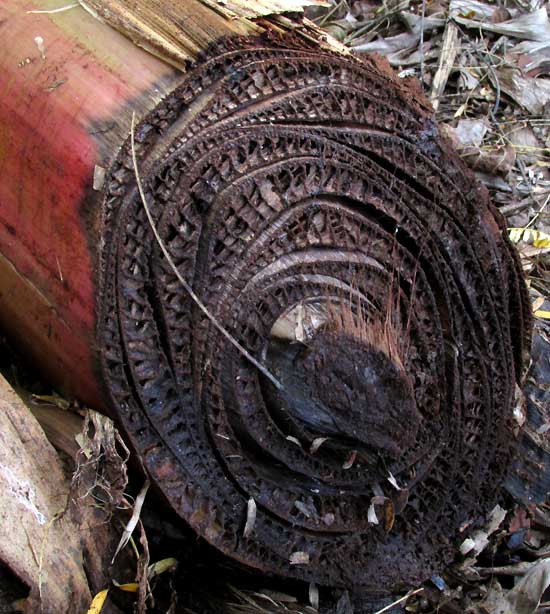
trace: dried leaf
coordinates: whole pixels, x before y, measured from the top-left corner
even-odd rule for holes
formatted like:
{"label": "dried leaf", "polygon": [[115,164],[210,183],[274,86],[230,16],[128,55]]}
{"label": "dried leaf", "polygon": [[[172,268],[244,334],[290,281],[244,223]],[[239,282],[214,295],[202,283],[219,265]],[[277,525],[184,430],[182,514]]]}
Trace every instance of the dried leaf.
{"label": "dried leaf", "polygon": [[550,247],[550,235],[544,232],[531,228],[509,228],[508,231],[510,240],[515,243],[519,243],[520,241],[531,244],[536,248],[546,248]]}
{"label": "dried leaf", "polygon": [[401,488],[398,484],[396,479],[390,471],[389,476],[388,478],[387,478],[390,484],[397,490],[401,490]]}
{"label": "dried leaf", "polygon": [[39,403],[43,403],[55,406],[63,410],[67,410],[71,407],[71,403],[62,397],[54,393],[55,394],[49,395],[42,395],[32,394],[31,399]]}
{"label": "dried leaf", "polygon": [[544,150],[543,145],[536,136],[532,128],[528,126],[525,126],[518,129],[517,126],[506,134],[506,137],[510,144],[514,147],[517,156],[521,158],[526,165],[530,165],[536,163],[539,159],[540,155]]}
{"label": "dried leaf", "polygon": [[403,488],[393,494],[392,499],[394,506],[396,515],[400,513],[404,510],[407,505],[409,497],[409,491],[407,488]]}
{"label": "dried leaf", "polygon": [[[174,569],[178,563],[177,559],[173,558],[165,558],[150,565],[147,570],[147,579],[149,580],[167,571]],[[124,583],[120,584],[113,579],[113,584],[120,590],[127,592],[134,593],[138,592],[140,586],[139,582]]]}
{"label": "dried leaf", "polygon": [[460,155],[473,170],[490,174],[494,174],[507,175],[513,167],[515,163],[516,156],[514,148],[507,144],[502,146],[498,146],[488,149],[477,147],[467,147],[460,150]]}
{"label": "dried leaf", "polygon": [[120,590],[127,592],[134,593],[138,591],[139,587],[139,583],[136,582],[120,584],[114,581],[113,580],[114,585]]}
{"label": "dried leaf", "polygon": [[358,52],[379,53],[380,55],[387,56],[415,47],[420,42],[420,35],[412,33],[403,33],[392,37],[383,38],[365,43],[353,45],[353,49]]}
{"label": "dried leaf", "polygon": [[492,587],[486,600],[483,604],[483,610],[488,614],[534,614],[537,610],[542,596],[544,592],[550,585],[550,559],[543,559],[535,563],[522,579],[513,588],[506,592],[497,584]]}
{"label": "dried leaf", "polygon": [[510,51],[511,56],[516,59],[516,62],[519,68],[530,76],[535,76],[540,73],[550,73],[550,41],[541,42],[535,41],[523,41],[515,46]]}
{"label": "dried leaf", "polygon": [[295,437],[290,435],[286,437],[286,441],[287,440],[291,442],[300,447],[302,447],[301,442]]}
{"label": "dried leaf", "polygon": [[171,570],[175,568],[178,564],[177,559],[170,557],[158,561],[150,565],[147,573],[148,579],[152,579],[154,577]]}
{"label": "dried leaf", "polygon": [[316,610],[320,609],[319,608],[319,590],[315,583],[310,583],[309,586],[309,599],[311,606]]}
{"label": "dried leaf", "polygon": [[437,17],[425,16],[424,19],[414,13],[404,11],[400,13],[400,17],[407,25],[409,32],[401,33],[395,36],[383,37],[373,41],[368,40],[364,42],[357,40],[352,48],[356,51],[361,52],[377,53],[386,56],[392,66],[403,66],[416,64],[429,57],[437,57],[439,53],[430,53],[430,42],[425,43],[422,51],[418,48],[422,35],[445,26],[447,20]]}
{"label": "dried leaf", "polygon": [[100,614],[104,605],[109,591],[105,589],[96,594],[92,601],[88,610],[86,614]]}
{"label": "dried leaf", "polygon": [[343,463],[342,468],[342,469],[347,470],[351,468],[355,462],[355,461],[357,457],[357,450],[352,450],[345,462]]}
{"label": "dried leaf", "polygon": [[400,14],[400,18],[405,22],[411,32],[420,35],[421,32],[428,33],[446,26],[447,20],[440,16],[432,15],[424,15],[424,19],[422,16],[412,12],[404,11]]}
{"label": "dried leaf", "polygon": [[[459,91],[464,90],[472,91],[476,89],[480,84],[480,80],[476,74],[475,70],[466,66],[466,67],[459,69],[458,87]],[[459,109],[463,109],[459,114],[457,110],[457,113],[453,116],[457,117],[463,114],[468,103],[464,103]]]}
{"label": "dried leaf", "polygon": [[253,530],[256,520],[257,506],[254,498],[249,498],[247,505],[247,517],[245,527],[243,533],[243,538],[248,538],[251,534]]}
{"label": "dried leaf", "polygon": [[391,499],[387,499],[384,503],[384,529],[386,533],[390,532],[393,527],[395,519],[394,505]]}
{"label": "dried leaf", "polygon": [[380,523],[376,514],[375,506],[373,502],[371,502],[370,506],[369,506],[367,515],[367,519],[370,524],[377,525]]}
{"label": "dried leaf", "polygon": [[454,113],[453,117],[456,118],[461,117],[464,113],[465,112],[467,107],[467,103],[463,103],[465,104],[460,105],[456,112]]}
{"label": "dried leaf", "polygon": [[459,146],[463,147],[470,146],[480,146],[482,143],[489,128],[488,122],[485,117],[478,119],[461,119],[454,130],[455,135]]}
{"label": "dried leaf", "polygon": [[314,439],[311,445],[310,450],[310,454],[313,454],[317,452],[321,445],[329,439],[328,437],[321,437]]}
{"label": "dried leaf", "polygon": [[480,19],[481,20],[491,20],[493,17],[498,7],[494,5],[492,5],[476,0],[452,0],[450,4],[450,9],[454,15],[458,15],[463,17]]}
{"label": "dried leaf", "polygon": [[[511,193],[512,189],[509,183],[501,176],[491,174],[483,173],[478,170],[475,174],[478,180],[482,183],[487,187],[496,190],[507,193]],[[511,206],[518,206],[517,204]],[[501,212],[504,214],[504,211]]]}
{"label": "dried leaf", "polygon": [[463,555],[470,554],[474,558],[466,562],[469,566],[485,548],[489,542],[489,536],[495,532],[501,524],[506,516],[506,511],[498,505],[491,512],[488,523],[485,529],[475,532],[471,537],[464,540],[460,547],[460,551]]}
{"label": "dried leaf", "polygon": [[522,107],[534,115],[543,114],[546,106],[550,101],[550,79],[546,78],[537,78],[525,77],[518,69],[511,67],[502,67],[494,72],[490,72],[489,77],[496,88],[496,79],[498,76],[498,85],[502,91],[512,98]]}
{"label": "dried leaf", "polygon": [[473,28],[480,29],[496,33],[519,38],[523,40],[528,40],[546,42],[550,39],[550,24],[546,10],[544,7],[529,13],[523,13],[512,19],[498,23],[493,23],[489,21],[472,19],[461,16],[464,3],[456,0],[452,0],[450,6],[450,14],[456,22],[468,28]]}

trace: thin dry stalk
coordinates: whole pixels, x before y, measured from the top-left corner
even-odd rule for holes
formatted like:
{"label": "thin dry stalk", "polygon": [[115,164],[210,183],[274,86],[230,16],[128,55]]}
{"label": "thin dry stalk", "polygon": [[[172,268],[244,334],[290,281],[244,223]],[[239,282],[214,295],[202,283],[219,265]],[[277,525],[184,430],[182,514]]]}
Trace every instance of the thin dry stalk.
{"label": "thin dry stalk", "polygon": [[252,364],[279,389],[284,388],[279,381],[270,371],[255,358],[224,328],[214,315],[210,312],[179,271],[162,240],[155,225],[142,185],[139,173],[135,148],[135,113],[133,113],[131,127],[131,148],[132,158],[136,182],[142,203],[149,223],[156,240],[167,262],[179,281],[199,308],[208,318],[220,333]]}
{"label": "thin dry stalk", "polygon": [[372,614],[382,614],[390,610],[401,603],[407,600],[412,596],[418,594],[424,590],[422,587],[415,590],[409,592],[404,596],[391,603],[379,610]]}
{"label": "thin dry stalk", "polygon": [[132,515],[124,530],[112,560],[110,564],[113,564],[118,554],[126,545],[129,541],[132,534],[139,520],[144,500],[150,485],[149,480],[146,480],[142,488],[135,501]]}
{"label": "thin dry stalk", "polygon": [[139,520],[140,534],[140,542],[142,546],[142,552],[139,557],[138,561],[137,572],[138,591],[137,614],[146,614],[147,610],[147,601],[148,597],[152,602],[152,594],[149,583],[148,566],[149,568],[150,557],[147,538],[144,526],[141,520]]}

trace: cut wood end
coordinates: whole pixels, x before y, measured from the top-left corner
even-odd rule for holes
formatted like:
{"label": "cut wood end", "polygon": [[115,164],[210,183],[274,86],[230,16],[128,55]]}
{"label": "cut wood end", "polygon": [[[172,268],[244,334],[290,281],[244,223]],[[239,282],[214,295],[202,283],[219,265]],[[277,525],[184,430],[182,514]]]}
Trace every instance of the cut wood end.
{"label": "cut wood end", "polygon": [[[287,31],[294,28],[298,22],[288,19],[277,19],[285,13],[302,13],[306,6],[331,6],[324,0],[189,0],[184,3],[174,3],[167,0],[138,0],[130,4],[122,0],[79,0],[81,6],[96,18],[114,28],[141,48],[181,70],[185,70],[187,62],[194,59],[210,45],[217,41],[230,36],[249,36],[258,35],[269,29]],[[322,39],[325,44],[333,48],[342,46],[315,26],[312,22],[305,20],[314,37]]]}
{"label": "cut wood end", "polygon": [[253,19],[258,17],[289,12],[302,12],[305,7],[314,6],[331,7],[330,3],[325,0],[200,0],[202,4],[233,19]]}

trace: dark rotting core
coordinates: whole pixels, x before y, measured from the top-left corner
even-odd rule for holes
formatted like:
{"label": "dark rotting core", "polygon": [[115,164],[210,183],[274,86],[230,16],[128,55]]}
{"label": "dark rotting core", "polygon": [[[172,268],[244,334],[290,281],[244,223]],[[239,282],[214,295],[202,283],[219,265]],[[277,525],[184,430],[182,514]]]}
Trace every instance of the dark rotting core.
{"label": "dark rotting core", "polygon": [[[129,142],[124,146],[106,181],[99,332],[102,342],[102,366],[112,404],[151,476],[176,511],[204,538],[232,557],[256,568],[319,583],[385,593],[423,580],[451,560],[460,526],[472,525],[492,509],[515,449],[513,404],[530,324],[520,267],[499,217],[458,157],[439,136],[431,112],[419,93],[374,59],[361,61],[286,41],[262,40],[218,46],[136,129],[136,150],[142,184],[159,233],[175,264],[210,311],[234,338],[277,376],[284,386],[278,391],[204,316],[178,281],[154,239],[137,191]],[[293,337],[281,323],[303,308],[316,315],[316,323]],[[251,498],[258,506],[252,530],[243,535]],[[382,521],[383,501],[392,501],[395,522]]]}

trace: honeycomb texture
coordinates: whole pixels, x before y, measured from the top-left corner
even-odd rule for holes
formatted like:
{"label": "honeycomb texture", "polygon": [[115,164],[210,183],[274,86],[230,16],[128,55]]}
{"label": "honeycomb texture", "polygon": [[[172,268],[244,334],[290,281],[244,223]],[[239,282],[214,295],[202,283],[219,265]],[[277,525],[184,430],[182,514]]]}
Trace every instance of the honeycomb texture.
{"label": "honeycomb texture", "polygon": [[[182,84],[137,126],[135,144],[142,184],[158,230],[176,266],[210,311],[237,341],[279,376],[292,404],[292,391],[308,384],[304,411],[284,411],[285,395],[278,391],[237,351],[198,308],[177,279],[155,241],[138,194],[129,141],[111,167],[105,189],[99,324],[102,369],[112,404],[150,474],[173,507],[204,538],[230,556],[256,568],[324,584],[385,593],[423,580],[451,559],[458,529],[490,511],[515,448],[512,409],[531,327],[521,271],[498,214],[454,152],[439,135],[432,113],[415,86],[400,80],[379,60],[339,56],[296,41],[266,38],[220,44],[187,73]],[[272,362],[272,327],[288,311],[305,303],[334,304],[353,294],[353,309],[366,315],[366,324],[383,321],[391,300],[400,321],[391,323],[401,351],[397,365],[387,366],[375,350],[323,330],[293,376],[283,361]],[[341,372],[373,361],[391,372],[383,390],[387,405],[390,388],[406,397],[390,421],[381,420],[379,439],[369,417],[369,396]],[[314,407],[330,408],[336,394],[341,432],[325,428]],[[252,530],[243,536],[249,499],[258,506]],[[345,360],[337,360],[324,348],[350,348]],[[383,516],[389,500],[396,519]],[[313,441],[329,437],[312,453]]]}

